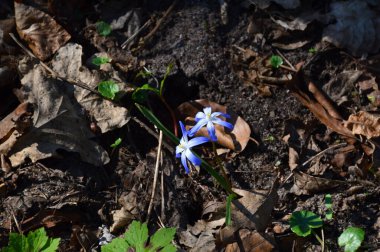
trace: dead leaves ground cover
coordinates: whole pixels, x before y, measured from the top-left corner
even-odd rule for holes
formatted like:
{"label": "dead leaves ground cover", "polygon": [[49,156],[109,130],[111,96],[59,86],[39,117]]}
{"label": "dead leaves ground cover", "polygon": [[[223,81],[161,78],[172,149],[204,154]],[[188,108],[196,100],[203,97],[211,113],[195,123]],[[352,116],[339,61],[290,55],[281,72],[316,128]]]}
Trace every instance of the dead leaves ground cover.
{"label": "dead leaves ground cover", "polygon": [[[158,160],[161,168],[157,191],[153,198],[153,213],[148,221],[152,230],[161,225],[177,227],[176,247],[188,251],[321,251],[315,240],[297,238],[289,229],[288,217],[293,211],[308,210],[323,215],[326,210],[323,201],[325,193],[332,193],[334,218],[324,224],[326,246],[332,251],[338,251],[336,239],[341,231],[351,224],[366,229],[365,249],[373,250],[379,246],[379,134],[378,39],[380,5],[375,1],[299,1],[281,0],[271,1],[253,0],[244,2],[184,3],[141,4],[137,2],[125,3],[121,1],[97,2],[92,6],[84,1],[75,2],[43,1],[5,1],[0,9],[0,148],[2,173],[0,181],[1,207],[1,243],[5,244],[9,231],[25,232],[44,226],[50,233],[63,238],[60,250],[73,251],[99,249],[99,240],[108,240],[122,233],[133,219],[146,220],[155,166]],[[225,195],[202,170],[187,177],[173,157],[173,146],[164,138],[164,151],[157,156],[157,133],[134,109],[130,97],[134,88],[147,82],[154,83],[164,77],[166,66],[174,62],[175,66],[169,76],[165,94],[177,117],[192,127],[195,113],[206,106],[232,114],[233,132],[217,127],[218,152],[240,198],[232,202],[232,226],[225,226]],[[111,80],[120,86],[118,103],[100,97],[96,85],[103,80]],[[148,95],[151,107],[167,126],[172,124],[167,108]],[[108,22],[112,30],[109,36],[99,35],[96,22],[100,20]],[[278,68],[271,67],[270,56],[278,54],[285,63]],[[111,61],[98,67],[90,62],[97,56],[108,57]],[[27,54],[8,34],[13,32],[33,54]],[[108,147],[120,136],[123,144],[117,148]],[[210,159],[213,155],[202,149],[203,156]],[[146,75],[148,69],[155,75]]]}

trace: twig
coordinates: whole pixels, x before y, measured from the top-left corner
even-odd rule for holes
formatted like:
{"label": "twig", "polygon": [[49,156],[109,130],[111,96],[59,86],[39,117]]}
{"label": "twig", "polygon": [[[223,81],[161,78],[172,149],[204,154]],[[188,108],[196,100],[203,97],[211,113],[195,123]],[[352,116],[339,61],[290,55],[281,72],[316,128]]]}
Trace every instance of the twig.
{"label": "twig", "polygon": [[305,166],[309,163],[315,159],[319,157],[328,151],[334,149],[345,146],[348,144],[346,143],[341,143],[339,144],[333,145],[329,147],[324,150],[323,150],[310,158],[302,164],[293,169],[291,174],[282,182],[281,186],[283,186],[294,174],[294,172],[293,171],[300,168]]}
{"label": "twig", "polygon": [[150,19],[142,26],[132,35],[124,42],[122,43],[121,48],[124,49],[125,49],[126,46],[139,34],[147,27],[152,23],[151,19]]}
{"label": "twig", "polygon": [[147,41],[153,36],[160,26],[164,20],[170,13],[174,8],[178,1],[179,0],[175,0],[169,7],[165,12],[162,17],[158,20],[154,28],[143,38],[143,42],[145,43]]}
{"label": "twig", "polygon": [[276,51],[284,60],[290,67],[295,73],[296,71],[296,69],[287,59],[278,49],[275,49]]}
{"label": "twig", "polygon": [[23,232],[20,226],[18,220],[17,222],[17,217],[16,219],[13,209],[12,212],[12,216],[15,222],[15,224],[17,228],[19,233],[22,234],[23,234]]}
{"label": "twig", "polygon": [[154,177],[152,187],[152,191],[150,199],[149,208],[148,206],[147,216],[146,220],[149,221],[150,216],[153,205],[154,196],[155,194],[157,181],[159,165],[160,165],[160,159],[162,147],[163,135],[163,133],[160,129],[159,134],[159,138],[157,154],[156,162],[155,166]]}
{"label": "twig", "polygon": [[98,95],[101,96],[101,95],[97,90],[93,89],[86,84],[80,81],[71,79],[72,78],[67,78],[59,75],[58,73],[53,70],[42,61],[39,59],[28,49],[15,37],[13,33],[9,33],[9,34],[16,43],[23,49],[26,54],[33,58],[38,60],[41,66],[45,68],[52,76],[54,78],[59,80],[64,81],[73,85],[80,87]]}
{"label": "twig", "polygon": [[[161,192],[161,211],[160,215],[162,220],[165,221],[165,206],[164,208],[165,204],[164,191],[164,173],[162,169],[161,171],[161,182],[160,186]],[[162,160],[162,154],[161,156],[161,162]],[[161,165],[162,167],[162,164]]]}

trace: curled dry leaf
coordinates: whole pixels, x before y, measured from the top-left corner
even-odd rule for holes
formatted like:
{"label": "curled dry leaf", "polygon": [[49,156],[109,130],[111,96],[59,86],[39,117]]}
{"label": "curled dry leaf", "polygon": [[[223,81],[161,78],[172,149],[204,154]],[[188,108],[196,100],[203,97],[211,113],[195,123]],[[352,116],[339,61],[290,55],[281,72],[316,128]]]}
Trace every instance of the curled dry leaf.
{"label": "curled dry leaf", "polygon": [[371,114],[367,112],[363,111],[351,115],[345,123],[345,127],[347,127],[354,134],[359,134],[367,137],[368,138],[372,138],[379,137],[380,135],[380,116],[375,114]]}
{"label": "curled dry leaf", "polygon": [[[21,80],[22,86],[26,101],[34,105],[33,124],[29,130],[19,137],[8,153],[12,166],[16,166],[24,163],[25,158],[29,158],[32,162],[57,155],[57,150],[62,149],[67,151],[79,153],[83,161],[99,166],[108,162],[109,158],[107,153],[101,146],[90,140],[93,136],[84,117],[77,104],[66,89],[67,84],[57,80],[47,78],[43,68],[32,61],[22,61],[19,63],[23,66],[25,74]],[[0,145],[1,152],[5,146]]]}
{"label": "curled dry leaf", "polygon": [[15,14],[16,26],[19,36],[26,41],[33,52],[40,60],[44,60],[48,58],[53,54],[71,38],[70,34],[57,23],[51,16],[33,7],[15,1]]}
{"label": "curled dry leaf", "polygon": [[340,181],[332,180],[319,177],[312,176],[306,173],[300,172],[301,171],[292,172],[294,173],[295,181],[295,183],[291,189],[290,191],[295,194],[298,195],[309,195],[311,194],[329,190],[336,187],[340,185]]}
{"label": "curled dry leaf", "polygon": [[[250,138],[251,131],[249,126],[241,117],[236,115],[233,111],[228,110],[226,107],[210,101],[204,99],[188,102],[183,103],[176,109],[179,115],[179,119],[185,120],[187,126],[196,124],[194,118],[197,112],[202,111],[206,107],[211,107],[213,112],[220,112],[229,114],[231,118],[226,120],[234,125],[233,131],[228,131],[223,127],[217,124],[215,128],[216,130],[217,142],[222,146],[240,153],[246,146]],[[208,137],[207,129],[204,127],[198,131],[197,135],[204,136]]]}

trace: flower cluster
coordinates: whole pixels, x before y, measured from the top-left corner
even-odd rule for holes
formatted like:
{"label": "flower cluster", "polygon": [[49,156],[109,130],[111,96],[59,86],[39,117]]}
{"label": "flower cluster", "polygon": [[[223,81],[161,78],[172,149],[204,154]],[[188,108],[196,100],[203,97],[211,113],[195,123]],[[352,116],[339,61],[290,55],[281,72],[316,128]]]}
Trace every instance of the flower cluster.
{"label": "flower cluster", "polygon": [[[182,137],[179,144],[176,148],[176,157],[181,158],[181,162],[185,168],[187,174],[189,171],[187,160],[189,160],[193,164],[198,166],[201,164],[201,160],[197,156],[192,153],[191,148],[200,145],[209,141],[210,140],[214,142],[218,140],[217,139],[215,129],[215,124],[221,125],[231,130],[234,128],[232,124],[222,120],[217,116],[222,116],[226,118],[231,118],[228,114],[217,112],[211,113],[212,111],[211,107],[207,107],[203,109],[203,112],[198,112],[195,117],[196,125],[188,132],[182,122],[179,122],[181,129],[182,133]],[[195,137],[190,140],[189,141],[189,137],[193,137],[203,126],[206,126],[210,137],[210,139],[206,137]]]}

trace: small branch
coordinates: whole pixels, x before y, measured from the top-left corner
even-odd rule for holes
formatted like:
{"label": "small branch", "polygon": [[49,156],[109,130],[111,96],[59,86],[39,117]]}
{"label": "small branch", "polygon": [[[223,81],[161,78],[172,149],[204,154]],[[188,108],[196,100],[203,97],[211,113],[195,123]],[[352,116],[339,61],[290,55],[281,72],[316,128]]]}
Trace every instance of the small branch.
{"label": "small branch", "polygon": [[142,26],[132,35],[124,42],[122,43],[121,48],[124,49],[125,49],[126,46],[137,36],[147,27],[151,24],[152,21],[150,19]]}
{"label": "small branch", "polygon": [[[296,72],[297,71],[296,69],[287,59],[277,48],[276,51],[284,60],[289,66],[291,68],[291,70],[292,71]],[[289,70],[288,68],[284,68]]]}
{"label": "small branch", "polygon": [[149,220],[153,205],[154,197],[156,189],[157,179],[158,175],[158,171],[160,162],[160,158],[162,149],[163,133],[161,129],[159,132],[159,138],[157,154],[156,162],[155,166],[154,177],[152,187],[152,191],[150,199],[149,208],[148,206],[147,216],[146,220],[149,221]]}

